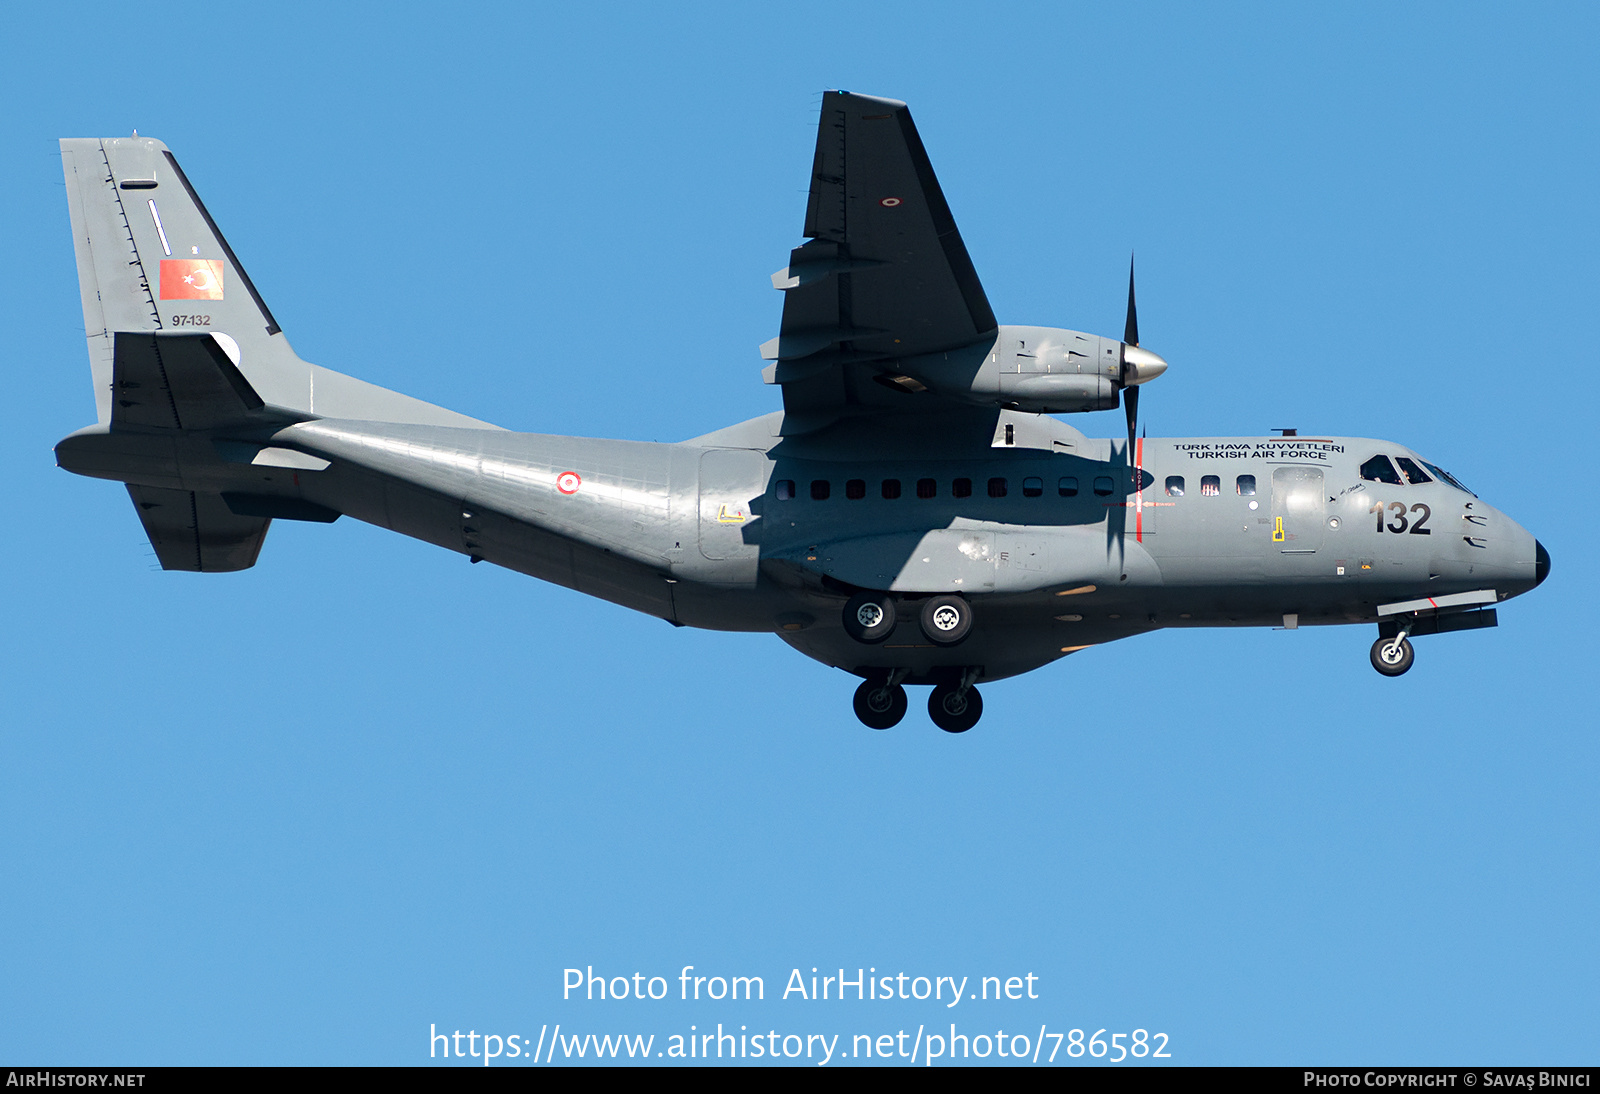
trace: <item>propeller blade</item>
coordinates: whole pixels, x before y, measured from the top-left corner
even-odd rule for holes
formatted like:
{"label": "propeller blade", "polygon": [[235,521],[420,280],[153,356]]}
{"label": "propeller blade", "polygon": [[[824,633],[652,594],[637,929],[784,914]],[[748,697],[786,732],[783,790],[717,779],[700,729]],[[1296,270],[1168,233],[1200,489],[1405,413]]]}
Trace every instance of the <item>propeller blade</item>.
{"label": "propeller blade", "polygon": [[1139,341],[1134,280],[1134,260],[1130,254],[1130,269],[1127,312],[1125,327],[1124,341],[1127,345],[1138,347]]}
{"label": "propeller blade", "polygon": [[1123,390],[1124,406],[1126,415],[1128,439],[1127,460],[1130,467],[1134,464],[1135,439],[1139,394],[1139,386],[1129,386]]}

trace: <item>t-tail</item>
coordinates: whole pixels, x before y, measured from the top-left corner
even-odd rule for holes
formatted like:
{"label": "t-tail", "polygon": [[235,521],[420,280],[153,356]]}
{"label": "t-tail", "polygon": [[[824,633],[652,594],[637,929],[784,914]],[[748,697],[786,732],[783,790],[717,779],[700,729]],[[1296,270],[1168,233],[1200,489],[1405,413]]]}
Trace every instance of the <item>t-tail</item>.
{"label": "t-tail", "polygon": [[58,464],[79,474],[124,481],[163,568],[196,571],[240,570],[253,565],[272,517],[331,520],[339,514],[286,497],[192,488],[195,483],[226,484],[227,475],[205,473],[212,463],[283,467],[293,475],[304,455],[251,442],[287,425],[320,417],[491,429],[486,423],[303,361],[292,348],[273,314],[173,156],[160,141],[137,137],[60,140],[98,421],[57,445]]}

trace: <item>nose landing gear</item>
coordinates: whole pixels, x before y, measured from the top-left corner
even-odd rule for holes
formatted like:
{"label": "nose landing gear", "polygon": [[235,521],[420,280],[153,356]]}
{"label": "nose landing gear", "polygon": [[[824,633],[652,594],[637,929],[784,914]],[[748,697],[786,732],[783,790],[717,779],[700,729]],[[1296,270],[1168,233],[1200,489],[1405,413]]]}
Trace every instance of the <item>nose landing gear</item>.
{"label": "nose landing gear", "polygon": [[1381,637],[1374,642],[1370,654],[1371,663],[1378,672],[1386,676],[1397,677],[1407,672],[1413,665],[1415,656],[1414,649],[1407,637],[1410,627],[1408,622],[1393,638]]}
{"label": "nose landing gear", "polygon": [[1380,638],[1372,646],[1370,657],[1374,668],[1383,675],[1394,677],[1402,675],[1412,667],[1415,657],[1414,648],[1407,638],[1398,635],[1395,639]]}

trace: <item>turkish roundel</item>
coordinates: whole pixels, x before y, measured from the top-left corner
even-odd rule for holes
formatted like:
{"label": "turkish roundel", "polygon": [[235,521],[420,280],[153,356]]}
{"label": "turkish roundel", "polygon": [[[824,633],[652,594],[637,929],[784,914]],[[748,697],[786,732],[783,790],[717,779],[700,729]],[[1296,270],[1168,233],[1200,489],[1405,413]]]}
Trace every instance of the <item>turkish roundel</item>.
{"label": "turkish roundel", "polygon": [[223,300],[223,261],[219,259],[163,259],[160,264],[160,299],[170,299]]}

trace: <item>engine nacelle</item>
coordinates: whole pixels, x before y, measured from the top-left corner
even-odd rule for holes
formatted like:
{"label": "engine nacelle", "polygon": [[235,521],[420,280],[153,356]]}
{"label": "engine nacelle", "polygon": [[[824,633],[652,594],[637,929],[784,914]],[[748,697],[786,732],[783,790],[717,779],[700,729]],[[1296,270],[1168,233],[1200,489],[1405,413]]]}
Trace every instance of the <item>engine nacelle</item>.
{"label": "engine nacelle", "polygon": [[1030,412],[1065,413],[1103,410],[1117,408],[1124,378],[1123,342],[1066,329],[1024,326],[1000,326],[993,344],[902,360],[905,375],[934,392],[981,405],[997,405]]}

